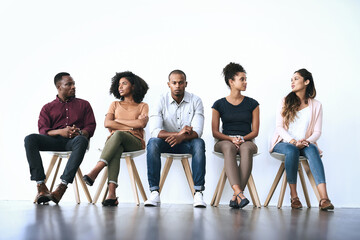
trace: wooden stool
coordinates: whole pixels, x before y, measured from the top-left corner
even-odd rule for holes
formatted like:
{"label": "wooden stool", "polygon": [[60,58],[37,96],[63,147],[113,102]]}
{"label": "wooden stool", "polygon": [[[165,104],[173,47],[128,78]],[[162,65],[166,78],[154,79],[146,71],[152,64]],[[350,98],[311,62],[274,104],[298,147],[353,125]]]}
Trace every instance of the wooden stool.
{"label": "wooden stool", "polygon": [[[59,152],[47,151],[49,153],[53,155],[52,159],[46,172],[46,176],[45,183],[45,185],[57,161],[58,159],[58,161],[53,178],[49,191],[52,192],[58,172],[63,158],[65,158],[69,159],[72,152],[70,151]],[[76,200],[77,203],[80,204],[80,198],[77,180],[76,176],[78,177],[82,187],[89,202],[90,204],[92,201],[91,196],[85,183],[83,180],[83,176],[80,167],[79,167],[73,183],[75,196]],[[34,200],[35,204],[36,200]]]}
{"label": "wooden stool", "polygon": [[[139,196],[138,197],[137,187],[138,187],[144,201],[148,200],[146,195],[135,164],[133,158],[144,154],[146,150],[140,150],[138,151],[126,152],[122,152],[121,159],[125,159],[129,174],[133,192],[135,200],[137,205],[140,205]],[[97,201],[106,182],[108,175],[108,171],[107,167],[105,167],[103,175],[101,179],[92,204],[96,204]],[[106,199],[106,196],[108,192],[108,186],[107,186],[104,194],[103,201]]]}
{"label": "wooden stool", "polygon": [[163,153],[162,152],[161,157],[167,158],[161,175],[159,186],[159,193],[161,193],[165,180],[168,174],[170,168],[173,162],[173,160],[181,160],[182,165],[189,185],[192,196],[195,194],[194,183],[192,176],[192,174],[188,160],[189,158],[193,158],[191,154],[179,154],[167,153]]}
{"label": "wooden stool", "polygon": [[[282,162],[272,185],[270,191],[264,204],[265,207],[267,207],[281,178],[283,176],[283,180],[278,201],[278,203],[277,207],[280,209],[282,205],[287,184],[287,181],[284,161],[285,163],[285,154],[283,154],[274,152],[269,154],[276,159],[280,160]],[[310,209],[311,205],[308,193],[301,165],[302,166],[303,166],[306,173],[312,186],[318,201],[320,201],[320,196],[318,191],[316,185],[314,178],[310,170],[310,168],[306,157],[300,155],[299,160],[299,166],[298,168],[299,176],[303,190],[307,205]]]}
{"label": "wooden stool", "polygon": [[[227,177],[225,172],[225,168],[224,167],[221,174],[211,202],[211,206],[217,207],[219,204],[225,184]],[[255,207],[261,208],[261,204],[259,198],[254,181],[251,173],[250,175],[247,184],[252,201]],[[213,154],[220,158],[224,159],[224,157],[223,153],[217,152],[214,151]],[[239,163],[240,159],[240,155],[236,155],[236,159]],[[259,155],[259,153],[252,155],[255,156]]]}

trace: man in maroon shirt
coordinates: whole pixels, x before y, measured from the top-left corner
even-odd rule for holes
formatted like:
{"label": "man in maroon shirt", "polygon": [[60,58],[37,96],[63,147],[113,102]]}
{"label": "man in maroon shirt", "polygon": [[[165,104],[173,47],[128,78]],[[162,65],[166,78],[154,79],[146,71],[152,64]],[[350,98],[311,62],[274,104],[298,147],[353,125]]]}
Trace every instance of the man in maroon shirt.
{"label": "man in maroon shirt", "polygon": [[[75,97],[75,82],[69,73],[61,72],[55,76],[54,81],[58,94],[55,100],[44,105],[40,113],[38,124],[39,134],[30,134],[25,139],[25,146],[27,158],[30,168],[31,180],[37,181],[38,194],[36,200],[37,204],[46,203],[51,200],[58,204],[67,188],[67,183],[72,183],[76,173],[82,161],[87,148],[89,139],[93,136],[96,127],[96,123],[92,108],[88,102],[84,100]],[[61,177],[61,182],[55,191],[50,193],[44,182],[46,177],[44,171],[41,157],[39,151],[73,151],[69,159]]]}

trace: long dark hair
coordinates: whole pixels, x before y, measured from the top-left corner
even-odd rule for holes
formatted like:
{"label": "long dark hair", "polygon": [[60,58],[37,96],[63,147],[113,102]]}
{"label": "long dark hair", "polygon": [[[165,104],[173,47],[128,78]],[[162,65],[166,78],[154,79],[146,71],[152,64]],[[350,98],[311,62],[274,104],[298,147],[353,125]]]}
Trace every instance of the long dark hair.
{"label": "long dark hair", "polygon": [[[284,119],[284,123],[286,127],[288,127],[290,123],[294,121],[296,116],[297,111],[298,111],[301,104],[301,100],[300,99],[294,92],[290,92],[285,98],[284,107],[283,105],[282,112],[282,116]],[[309,80],[309,83],[306,88],[305,93],[305,103],[307,104],[309,98],[313,99],[316,95],[316,91],[313,78],[311,73],[307,70],[305,69],[301,69],[299,70],[294,72],[294,74],[297,73],[303,77],[304,81]]]}
{"label": "long dark hair", "polygon": [[116,73],[116,74],[112,79],[112,83],[110,88],[109,93],[114,95],[117,99],[123,100],[125,98],[121,96],[118,89],[119,87],[119,80],[124,77],[125,78],[130,82],[133,87],[133,91],[132,92],[134,101],[137,103],[141,103],[146,93],[149,88],[147,84],[143,79],[129,71],[125,71],[125,72]]}

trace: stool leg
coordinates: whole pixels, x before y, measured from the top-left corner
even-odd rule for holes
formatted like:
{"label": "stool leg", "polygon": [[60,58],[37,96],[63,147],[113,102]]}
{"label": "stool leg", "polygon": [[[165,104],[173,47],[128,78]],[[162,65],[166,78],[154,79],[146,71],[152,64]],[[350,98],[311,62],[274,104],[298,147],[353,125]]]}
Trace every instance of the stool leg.
{"label": "stool leg", "polygon": [[226,182],[227,177],[225,171],[225,170],[224,168],[220,177],[221,180],[217,194],[216,201],[215,199],[214,207],[217,207],[218,206],[223,192],[224,186]]}
{"label": "stool leg", "polygon": [[307,187],[305,181],[304,175],[302,169],[300,162],[299,165],[298,169],[299,175],[303,190],[306,201],[308,208],[312,207],[311,206],[310,200],[308,194]]}
{"label": "stool leg", "polygon": [[52,192],[56,179],[59,169],[60,165],[62,161],[62,158],[59,158],[59,160],[54,174],[52,184],[51,182],[50,192]]}
{"label": "stool leg", "polygon": [[317,188],[314,178],[312,174],[309,166],[308,161],[301,161],[303,167],[307,175],[312,187],[319,203],[320,200],[320,195]]}
{"label": "stool leg", "polygon": [[146,195],[140,178],[135,164],[133,159],[131,159],[131,162],[134,173],[135,179],[136,182],[143,199],[145,201],[147,200],[147,196]]}
{"label": "stool leg", "polygon": [[281,163],[281,164],[278,171],[273,183],[270,190],[268,195],[264,204],[264,207],[267,207],[274,193],[274,191],[275,191],[278,184],[283,174],[285,169],[284,164],[285,163]]}
{"label": "stool leg", "polygon": [[73,186],[74,184],[73,188],[74,186],[74,190],[76,201],[79,205],[80,203],[80,199],[78,187],[76,176],[75,175]]}
{"label": "stool leg", "polygon": [[134,176],[133,172],[134,173],[131,162],[131,160],[130,156],[126,156],[125,158],[130,178],[130,180],[134,196],[135,200],[137,205],[141,204],[140,203],[139,199],[136,185]]}
{"label": "stool leg", "polygon": [[159,193],[161,193],[165,180],[168,174],[168,173],[173,161],[173,158],[172,157],[168,157],[165,163],[164,168],[161,175],[160,179],[159,188]]}
{"label": "stool leg", "polygon": [[287,181],[286,172],[284,172],[283,175],[283,180],[280,192],[280,194],[277,207],[278,207],[279,210],[282,206],[283,201],[286,188]]}
{"label": "stool leg", "polygon": [[[97,201],[99,197],[104,186],[108,176],[108,171],[106,166],[103,171],[104,171],[104,172],[101,179],[98,187],[96,192],[92,203],[95,204],[96,204]],[[106,198],[106,193],[105,196]]]}
{"label": "stool leg", "polygon": [[83,175],[80,168],[78,168],[77,173],[77,175],[79,179],[81,185],[87,198],[90,204],[91,203],[92,203],[91,195],[90,194],[86,184],[83,179]]}
{"label": "stool leg", "polygon": [[53,155],[53,156],[50,163],[46,173],[46,177],[45,182],[46,183],[51,173],[51,171],[52,171],[55,164],[58,158],[58,156],[57,155]]}
{"label": "stool leg", "polygon": [[254,181],[252,175],[253,174],[250,174],[247,185],[250,193],[250,195],[255,207],[260,208],[261,208],[261,204],[259,198]]}
{"label": "stool leg", "polygon": [[192,194],[193,197],[195,193],[194,184],[191,171],[190,166],[188,160],[188,158],[182,158],[181,163],[182,161],[182,166],[183,166],[188,183]]}
{"label": "stool leg", "polygon": [[218,192],[222,177],[224,170],[223,168],[223,171],[222,171],[219,179],[215,190],[214,193],[213,197],[210,204],[212,206],[214,206],[217,196]]}

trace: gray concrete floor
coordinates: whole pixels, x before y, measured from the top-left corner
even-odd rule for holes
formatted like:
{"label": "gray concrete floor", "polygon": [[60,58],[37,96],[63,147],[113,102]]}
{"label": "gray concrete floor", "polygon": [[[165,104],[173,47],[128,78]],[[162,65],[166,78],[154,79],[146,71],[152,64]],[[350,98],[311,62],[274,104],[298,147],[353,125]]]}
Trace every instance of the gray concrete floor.
{"label": "gray concrete floor", "polygon": [[275,207],[270,207],[258,209],[249,206],[241,210],[235,210],[223,205],[216,208],[208,206],[204,209],[194,209],[192,205],[164,204],[158,208],[145,208],[141,204],[139,208],[134,204],[121,204],[117,207],[103,207],[99,204],[95,205],[84,203],[78,204],[66,202],[58,204],[38,205],[25,201],[0,201],[0,239],[68,239],[144,239],[148,240],[157,239],[207,239],[289,239],[293,240],[300,239],[360,239],[360,209],[338,208],[331,212],[322,212],[316,208],[296,210],[286,207],[280,210]]}

